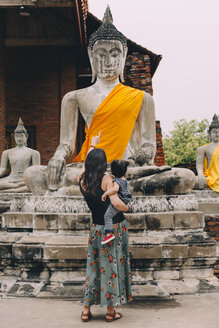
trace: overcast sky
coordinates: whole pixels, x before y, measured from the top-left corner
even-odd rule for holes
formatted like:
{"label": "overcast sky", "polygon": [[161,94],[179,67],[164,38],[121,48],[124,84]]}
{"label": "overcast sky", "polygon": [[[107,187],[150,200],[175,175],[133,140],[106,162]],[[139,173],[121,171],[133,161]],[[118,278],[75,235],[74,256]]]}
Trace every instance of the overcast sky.
{"label": "overcast sky", "polygon": [[154,99],[155,103],[156,119],[161,121],[161,125],[163,132],[168,133],[173,127],[173,121],[183,118],[187,120],[197,119],[199,121],[205,118],[211,120],[214,113],[219,114],[219,0],[115,0],[89,0],[89,11],[101,20],[107,4],[109,4],[112,12],[115,26],[126,36],[137,43],[157,54],[161,54],[163,57],[153,78]]}

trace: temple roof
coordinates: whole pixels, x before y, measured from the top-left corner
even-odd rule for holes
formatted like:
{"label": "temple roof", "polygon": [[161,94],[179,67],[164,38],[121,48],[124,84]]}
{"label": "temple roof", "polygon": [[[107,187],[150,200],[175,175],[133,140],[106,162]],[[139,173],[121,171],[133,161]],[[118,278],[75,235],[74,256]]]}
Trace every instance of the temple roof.
{"label": "temple roof", "polygon": [[[56,8],[58,11],[58,8],[73,8],[76,17],[76,21],[78,33],[78,37],[80,41],[81,48],[86,49],[87,45],[87,41],[93,32],[98,29],[103,22],[88,11],[88,0],[25,0],[25,2],[21,0],[0,0],[0,8],[15,8],[24,5],[39,11],[41,7],[42,8]],[[151,71],[151,76],[153,76],[158,66],[162,56],[154,53],[153,52],[129,39],[127,39],[129,53],[137,52],[141,54],[146,54],[150,57]],[[71,28],[69,30],[68,24],[70,27],[70,21],[66,19],[66,28],[64,21],[63,21],[53,13],[52,21],[57,27],[60,23],[63,31],[67,30],[69,35]],[[47,15],[51,14],[47,10]],[[75,21],[72,21],[72,24],[75,24]],[[49,17],[49,18],[51,22],[51,17]],[[57,22],[54,21],[57,19]]]}

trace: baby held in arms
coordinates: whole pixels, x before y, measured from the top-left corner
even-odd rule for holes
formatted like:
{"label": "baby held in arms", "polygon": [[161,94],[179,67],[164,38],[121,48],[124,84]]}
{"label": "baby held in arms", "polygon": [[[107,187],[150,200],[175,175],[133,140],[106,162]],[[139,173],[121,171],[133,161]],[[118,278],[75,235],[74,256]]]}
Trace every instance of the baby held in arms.
{"label": "baby held in arms", "polygon": [[[132,199],[132,195],[131,195],[129,187],[128,182],[124,176],[125,176],[129,162],[124,160],[114,160],[111,164],[111,170],[112,174],[115,178],[113,180],[113,188],[112,188],[104,193],[102,197],[102,201],[105,201],[107,197],[112,195],[118,193],[119,198],[127,205]],[[113,217],[119,212],[110,202],[110,204],[107,209],[104,216],[104,224],[105,236],[102,242],[101,243],[102,245],[107,244],[107,243],[115,238],[113,226]]]}

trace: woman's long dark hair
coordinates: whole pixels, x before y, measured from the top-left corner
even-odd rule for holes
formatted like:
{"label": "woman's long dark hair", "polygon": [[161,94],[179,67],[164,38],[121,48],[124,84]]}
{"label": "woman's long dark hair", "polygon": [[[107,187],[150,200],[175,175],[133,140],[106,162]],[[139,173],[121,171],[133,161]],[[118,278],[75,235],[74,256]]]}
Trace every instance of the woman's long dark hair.
{"label": "woman's long dark hair", "polygon": [[107,162],[106,155],[103,149],[100,149],[96,148],[89,152],[86,158],[85,163],[85,171],[82,176],[82,180],[83,188],[87,193],[95,194],[97,190],[100,185],[105,172],[107,168]]}

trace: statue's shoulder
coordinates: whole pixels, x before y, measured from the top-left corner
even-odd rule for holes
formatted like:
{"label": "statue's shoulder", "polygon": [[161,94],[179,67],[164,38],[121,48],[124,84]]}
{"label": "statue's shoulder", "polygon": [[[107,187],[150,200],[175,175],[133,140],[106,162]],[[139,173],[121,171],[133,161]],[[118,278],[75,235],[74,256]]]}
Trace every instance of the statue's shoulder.
{"label": "statue's shoulder", "polygon": [[204,152],[210,147],[210,143],[203,145],[197,148],[197,152]]}
{"label": "statue's shoulder", "polygon": [[88,87],[76,90],[71,91],[65,94],[63,98],[63,101],[78,101],[80,98],[85,96],[92,88],[92,86]]}
{"label": "statue's shoulder", "polygon": [[9,148],[11,149],[4,150],[2,153],[2,157],[4,154],[4,156],[10,153],[10,151],[14,148]]}
{"label": "statue's shoulder", "polygon": [[143,91],[144,93],[144,99],[151,100],[153,99],[152,95],[149,93],[145,91]]}
{"label": "statue's shoulder", "polygon": [[152,96],[147,92],[143,91],[144,92],[142,104],[142,108],[148,109],[149,108],[154,108],[154,101]]}
{"label": "statue's shoulder", "polygon": [[36,150],[28,147],[26,147],[28,151],[32,152],[32,154],[40,154],[39,151]]}
{"label": "statue's shoulder", "polygon": [[79,90],[74,90],[72,91],[71,91],[65,94],[62,101],[64,102],[68,101],[77,100],[77,91]]}

